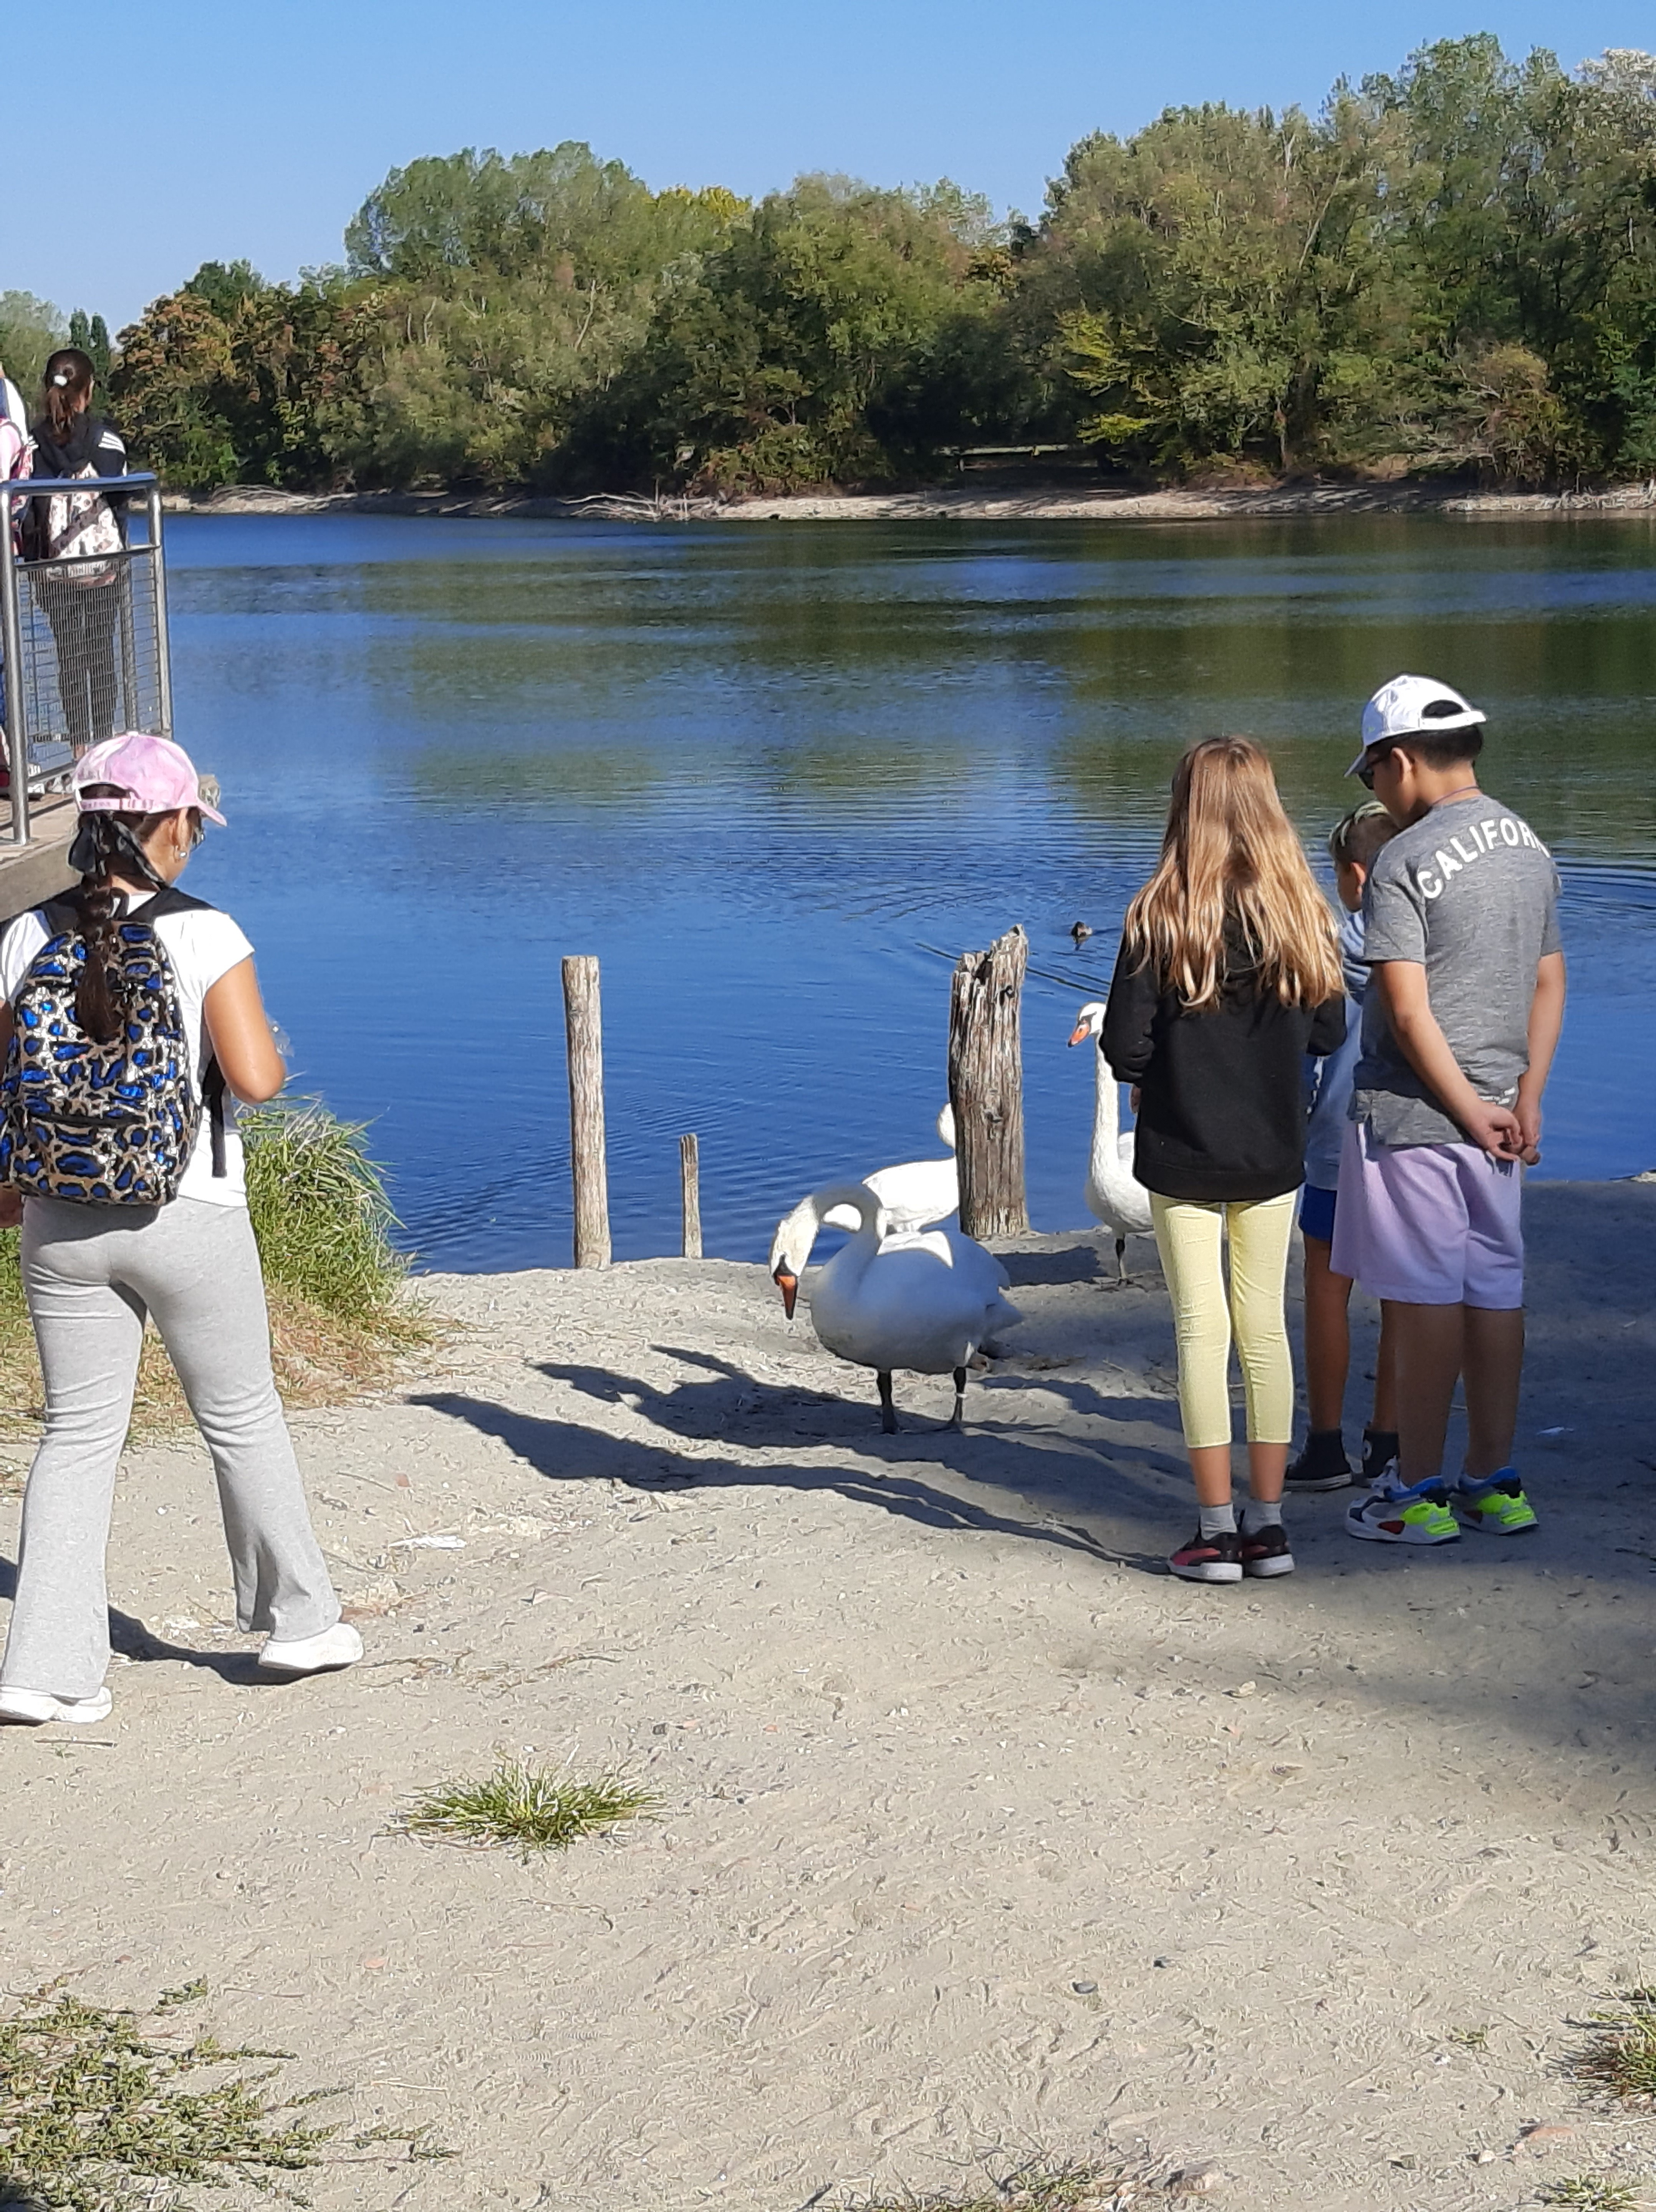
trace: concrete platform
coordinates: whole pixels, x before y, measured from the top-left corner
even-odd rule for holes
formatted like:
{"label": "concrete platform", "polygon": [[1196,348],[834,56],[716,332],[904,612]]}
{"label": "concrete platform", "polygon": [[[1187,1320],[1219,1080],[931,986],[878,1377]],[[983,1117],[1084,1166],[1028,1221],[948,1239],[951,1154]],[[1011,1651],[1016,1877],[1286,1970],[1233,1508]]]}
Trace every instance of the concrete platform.
{"label": "concrete platform", "polygon": [[26,847],[0,842],[0,924],[70,886],[75,879],[67,866],[67,851],[77,817],[72,799],[64,794],[35,799],[31,808],[31,838]]}

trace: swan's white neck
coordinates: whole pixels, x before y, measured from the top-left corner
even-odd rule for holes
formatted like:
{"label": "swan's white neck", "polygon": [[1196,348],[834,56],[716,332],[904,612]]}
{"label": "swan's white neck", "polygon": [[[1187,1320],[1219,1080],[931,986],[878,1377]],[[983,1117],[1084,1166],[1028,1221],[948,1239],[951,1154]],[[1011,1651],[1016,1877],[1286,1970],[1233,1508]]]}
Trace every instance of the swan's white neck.
{"label": "swan's white neck", "polygon": [[837,1207],[843,1206],[855,1213],[859,1224],[855,1240],[874,1248],[883,1231],[886,1216],[875,1194],[862,1183],[848,1182],[824,1187],[806,1197],[778,1228],[769,1265],[773,1274],[779,1264],[786,1264],[797,1274],[807,1264],[826,1214]]}
{"label": "swan's white neck", "polygon": [[1094,1181],[1102,1185],[1106,1174],[1113,1169],[1117,1162],[1119,1124],[1118,1087],[1103,1052],[1095,1045],[1095,1111],[1093,1132],[1092,1158]]}

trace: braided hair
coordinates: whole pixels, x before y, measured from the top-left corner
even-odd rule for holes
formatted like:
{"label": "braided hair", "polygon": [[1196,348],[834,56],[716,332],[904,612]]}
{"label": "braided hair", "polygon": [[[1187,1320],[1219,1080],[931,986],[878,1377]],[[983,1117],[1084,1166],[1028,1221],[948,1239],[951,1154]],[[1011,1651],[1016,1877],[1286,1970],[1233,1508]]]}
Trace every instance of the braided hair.
{"label": "braided hair", "polygon": [[155,813],[83,811],[68,859],[82,880],[72,897],[86,945],[86,956],[77,984],[74,1012],[77,1025],[98,1043],[109,1043],[118,1036],[125,1016],[125,997],[118,965],[119,948],[115,929],[125,911],[123,893],[111,880],[115,867],[161,889],[165,887],[144,847],[164,815]]}

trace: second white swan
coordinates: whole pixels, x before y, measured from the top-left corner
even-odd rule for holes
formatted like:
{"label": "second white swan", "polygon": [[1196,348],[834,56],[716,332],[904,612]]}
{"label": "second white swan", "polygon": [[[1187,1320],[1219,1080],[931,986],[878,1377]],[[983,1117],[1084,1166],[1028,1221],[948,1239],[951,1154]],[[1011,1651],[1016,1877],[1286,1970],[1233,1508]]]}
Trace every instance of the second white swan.
{"label": "second white swan", "polygon": [[1096,1044],[1104,1024],[1107,1003],[1095,1000],[1082,1006],[1068,1042],[1073,1046],[1094,1040],[1095,1103],[1090,1158],[1085,1188],[1086,1201],[1092,1213],[1114,1233],[1118,1282],[1125,1282],[1124,1251],[1127,1236],[1149,1233],[1153,1227],[1149,1192],[1133,1173],[1134,1135],[1120,1130],[1118,1088],[1112,1072]]}

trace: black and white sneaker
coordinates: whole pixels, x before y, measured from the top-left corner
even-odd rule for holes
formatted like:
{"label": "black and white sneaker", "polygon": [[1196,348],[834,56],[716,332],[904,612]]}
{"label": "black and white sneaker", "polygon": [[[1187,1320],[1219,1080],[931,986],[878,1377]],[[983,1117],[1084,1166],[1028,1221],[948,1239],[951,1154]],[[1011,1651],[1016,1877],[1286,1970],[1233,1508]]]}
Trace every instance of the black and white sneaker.
{"label": "black and white sneaker", "polygon": [[1287,1467],[1284,1486],[1298,1492],[1318,1492],[1335,1491],[1351,1485],[1354,1472],[1346,1457],[1342,1432],[1336,1431],[1311,1431],[1299,1455]]}
{"label": "black and white sneaker", "polygon": [[1199,1528],[1193,1537],[1171,1554],[1168,1562],[1171,1573],[1184,1579],[1206,1583],[1239,1583],[1243,1573],[1240,1538],[1234,1529],[1204,1537]]}
{"label": "black and white sneaker", "polygon": [[1361,1475],[1363,1482],[1371,1488],[1385,1486],[1395,1482],[1399,1442],[1398,1433],[1366,1427],[1364,1432]]}

